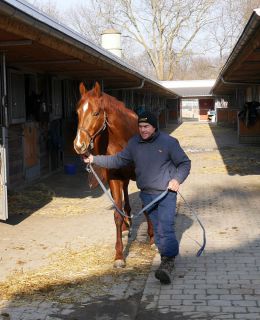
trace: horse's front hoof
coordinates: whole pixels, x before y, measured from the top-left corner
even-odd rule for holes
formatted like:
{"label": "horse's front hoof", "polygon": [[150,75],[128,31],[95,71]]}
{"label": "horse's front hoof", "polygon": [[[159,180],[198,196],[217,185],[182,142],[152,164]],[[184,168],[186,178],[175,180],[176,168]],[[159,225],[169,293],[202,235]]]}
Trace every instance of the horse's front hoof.
{"label": "horse's front hoof", "polygon": [[126,230],[122,231],[122,237],[124,238],[129,236],[129,230]]}
{"label": "horse's front hoof", "polygon": [[152,245],[150,246],[152,250],[157,251],[158,251],[158,250],[157,246],[153,243],[154,244],[150,244]]}
{"label": "horse's front hoof", "polygon": [[120,259],[116,260],[115,260],[114,264],[114,268],[124,268],[126,265],[125,261]]}

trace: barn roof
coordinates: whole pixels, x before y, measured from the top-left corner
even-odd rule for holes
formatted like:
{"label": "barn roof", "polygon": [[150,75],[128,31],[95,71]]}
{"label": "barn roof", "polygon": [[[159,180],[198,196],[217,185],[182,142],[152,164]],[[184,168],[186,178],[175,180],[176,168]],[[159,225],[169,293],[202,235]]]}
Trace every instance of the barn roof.
{"label": "barn roof", "polygon": [[42,72],[80,80],[93,81],[93,80],[102,81],[104,89],[133,88],[138,88],[143,91],[151,91],[156,94],[171,97],[177,97],[177,95],[163,86],[155,80],[145,75],[135,68],[116,56],[92,42],[73,30],[43,13],[27,2],[22,0],[6,0],[0,2],[0,41],[1,51],[5,52],[7,65],[16,69],[25,68],[29,71]]}
{"label": "barn roof", "polygon": [[179,95],[184,98],[191,98],[208,97],[213,95],[210,92],[215,82],[215,80],[211,79],[209,80],[195,80],[173,81],[161,81],[160,83],[167,88],[174,91],[175,92]]}
{"label": "barn roof", "polygon": [[216,94],[229,94],[235,91],[239,87],[254,84],[260,85],[259,73],[260,71],[260,8],[254,10],[250,18],[228,58],[221,70],[215,84],[212,89],[212,92]]}

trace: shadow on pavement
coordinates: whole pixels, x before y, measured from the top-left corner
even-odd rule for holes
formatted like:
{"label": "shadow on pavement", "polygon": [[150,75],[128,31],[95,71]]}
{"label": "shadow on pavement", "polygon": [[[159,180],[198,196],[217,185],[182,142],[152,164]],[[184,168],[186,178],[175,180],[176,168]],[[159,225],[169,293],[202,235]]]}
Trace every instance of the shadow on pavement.
{"label": "shadow on pavement", "polygon": [[212,133],[217,145],[219,152],[226,167],[227,171],[229,175],[233,175],[237,174],[241,176],[252,175],[260,175],[260,146],[256,144],[239,144],[238,141],[237,131],[231,127],[227,127],[214,124],[209,124]]}

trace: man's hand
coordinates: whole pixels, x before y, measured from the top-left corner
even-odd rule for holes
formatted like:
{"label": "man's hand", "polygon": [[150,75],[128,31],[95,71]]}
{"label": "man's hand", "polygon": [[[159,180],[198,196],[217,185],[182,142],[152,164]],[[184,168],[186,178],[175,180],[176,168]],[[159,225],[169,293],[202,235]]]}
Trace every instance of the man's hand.
{"label": "man's hand", "polygon": [[90,164],[93,163],[93,154],[92,156],[91,154],[87,156],[83,156],[83,160],[86,164]]}
{"label": "man's hand", "polygon": [[178,181],[174,179],[173,179],[169,181],[168,188],[169,190],[177,192],[179,189],[180,185]]}

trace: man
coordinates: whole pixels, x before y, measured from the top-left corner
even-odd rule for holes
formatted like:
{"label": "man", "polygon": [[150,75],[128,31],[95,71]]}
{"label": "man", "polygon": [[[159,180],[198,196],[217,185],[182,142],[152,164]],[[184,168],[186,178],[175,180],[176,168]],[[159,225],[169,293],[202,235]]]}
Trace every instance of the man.
{"label": "man", "polygon": [[153,207],[148,209],[148,213],[153,225],[155,238],[155,242],[161,256],[161,263],[154,276],[164,284],[169,284],[171,281],[171,273],[174,266],[174,260],[179,252],[179,244],[176,238],[174,227],[174,222],[176,207],[176,200],[177,192],[181,183],[185,180],[190,171],[191,162],[181,147],[176,139],[158,130],[157,119],[151,112],[144,112],[138,117],[139,134],[131,138],[125,148],[120,152],[112,156],[95,156],[91,155],[83,161],[87,163],[94,163],[99,166],[107,168],[119,168],[130,164],[134,164],[135,168],[137,187],[141,190],[140,197],[144,206],[151,202],[160,194],[167,189],[169,190],[166,196],[157,202]]}

